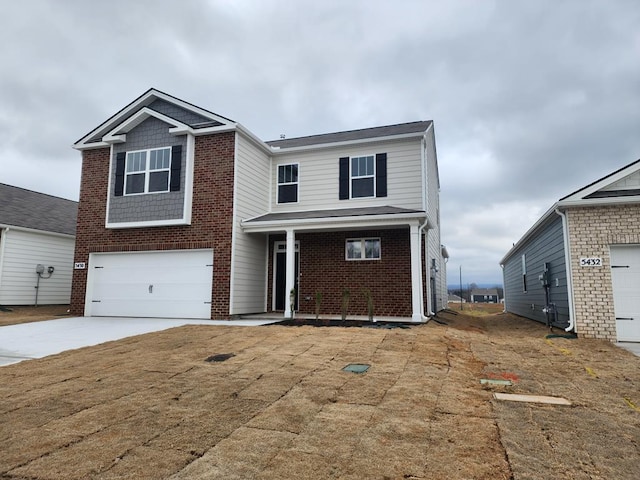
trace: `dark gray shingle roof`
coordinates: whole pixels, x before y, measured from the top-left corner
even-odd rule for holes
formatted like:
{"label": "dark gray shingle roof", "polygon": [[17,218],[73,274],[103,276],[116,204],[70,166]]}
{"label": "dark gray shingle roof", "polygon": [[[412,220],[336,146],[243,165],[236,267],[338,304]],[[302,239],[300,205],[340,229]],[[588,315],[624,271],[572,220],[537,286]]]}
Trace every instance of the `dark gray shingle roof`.
{"label": "dark gray shingle roof", "polygon": [[77,215],[78,202],[48,195],[17,187],[0,183],[0,224],[65,234],[75,235]]}
{"label": "dark gray shingle roof", "polygon": [[296,212],[272,213],[261,216],[247,221],[247,223],[270,221],[299,220],[304,219],[314,219],[377,215],[404,214],[423,214],[423,211],[406,209],[404,208],[389,206],[383,206],[379,207],[368,207],[344,209],[304,211]]}
{"label": "dark gray shingle roof", "polygon": [[350,141],[373,138],[414,133],[426,131],[433,121],[421,121],[355,130],[316,135],[287,139],[276,140],[265,142],[270,146],[275,147],[286,148],[315,145]]}

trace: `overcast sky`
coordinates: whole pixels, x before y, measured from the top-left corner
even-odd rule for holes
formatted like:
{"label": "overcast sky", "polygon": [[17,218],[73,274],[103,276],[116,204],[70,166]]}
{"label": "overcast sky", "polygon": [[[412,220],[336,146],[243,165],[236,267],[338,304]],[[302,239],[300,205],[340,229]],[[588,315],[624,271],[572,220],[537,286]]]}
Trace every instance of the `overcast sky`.
{"label": "overcast sky", "polygon": [[532,224],[558,199],[640,157],[640,3],[636,0],[370,1],[112,0],[106,3],[95,0],[22,0],[3,3],[0,60],[0,182],[77,200],[82,156],[70,145],[151,87],[238,121],[263,140],[306,135],[431,119],[435,125],[441,185],[442,241],[450,252],[449,283],[458,284],[460,264],[464,283],[502,283],[499,260]]}

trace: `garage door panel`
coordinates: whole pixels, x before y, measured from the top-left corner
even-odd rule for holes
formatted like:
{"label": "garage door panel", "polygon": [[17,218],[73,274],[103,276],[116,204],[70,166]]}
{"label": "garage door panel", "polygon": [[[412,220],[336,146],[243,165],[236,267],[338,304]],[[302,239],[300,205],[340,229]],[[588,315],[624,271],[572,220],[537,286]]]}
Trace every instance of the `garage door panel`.
{"label": "garage door panel", "polygon": [[617,336],[618,341],[640,341],[640,246],[613,246],[611,250],[611,269]]}
{"label": "garage door panel", "polygon": [[94,254],[92,267],[93,277],[92,282],[91,314],[97,316],[167,317],[172,318],[210,318],[213,252],[209,250],[189,251],[142,252],[109,254]]}

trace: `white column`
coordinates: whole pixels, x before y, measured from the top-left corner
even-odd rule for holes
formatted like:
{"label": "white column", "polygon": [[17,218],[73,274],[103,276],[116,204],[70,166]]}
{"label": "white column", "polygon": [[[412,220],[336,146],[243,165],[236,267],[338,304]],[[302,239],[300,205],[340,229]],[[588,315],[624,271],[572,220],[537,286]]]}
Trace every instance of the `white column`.
{"label": "white column", "polygon": [[417,224],[411,224],[410,229],[411,267],[412,308],[412,322],[422,322],[422,279],[421,256],[421,241],[419,228]]}
{"label": "white column", "polygon": [[284,318],[293,318],[293,314],[290,302],[290,294],[295,284],[294,280],[295,272],[295,235],[293,229],[286,230],[286,270],[285,293],[285,309]]}

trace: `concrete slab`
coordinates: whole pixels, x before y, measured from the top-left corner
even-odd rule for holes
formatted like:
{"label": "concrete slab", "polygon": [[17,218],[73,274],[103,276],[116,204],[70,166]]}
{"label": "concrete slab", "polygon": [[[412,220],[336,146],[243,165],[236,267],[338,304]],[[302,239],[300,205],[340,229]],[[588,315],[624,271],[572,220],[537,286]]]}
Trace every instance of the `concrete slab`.
{"label": "concrete slab", "polygon": [[12,364],[29,359],[40,358],[73,349],[100,344],[105,342],[190,324],[208,325],[237,326],[254,326],[275,323],[275,320],[259,319],[225,321],[182,319],[106,317],[70,317],[65,318],[0,327],[0,366]]}
{"label": "concrete slab", "polygon": [[640,357],[640,342],[617,342],[616,345],[629,351]]}

